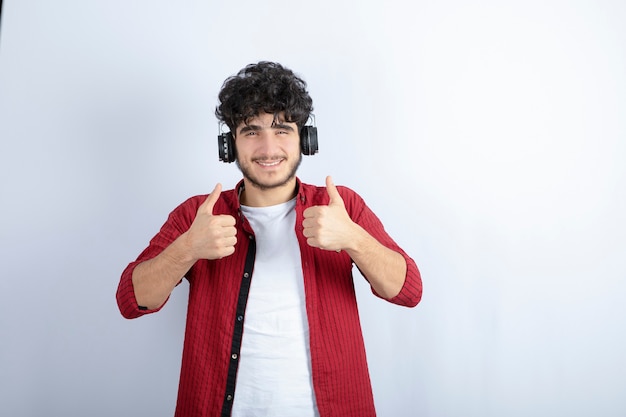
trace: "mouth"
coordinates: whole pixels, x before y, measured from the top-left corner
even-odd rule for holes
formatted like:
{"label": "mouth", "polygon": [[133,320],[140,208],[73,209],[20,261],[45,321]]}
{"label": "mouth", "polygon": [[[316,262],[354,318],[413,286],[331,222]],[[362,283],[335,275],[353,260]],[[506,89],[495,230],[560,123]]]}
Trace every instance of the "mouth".
{"label": "mouth", "polygon": [[285,159],[283,158],[279,158],[281,159],[263,160],[255,160],[254,162],[259,165],[266,168],[269,168],[277,166]]}

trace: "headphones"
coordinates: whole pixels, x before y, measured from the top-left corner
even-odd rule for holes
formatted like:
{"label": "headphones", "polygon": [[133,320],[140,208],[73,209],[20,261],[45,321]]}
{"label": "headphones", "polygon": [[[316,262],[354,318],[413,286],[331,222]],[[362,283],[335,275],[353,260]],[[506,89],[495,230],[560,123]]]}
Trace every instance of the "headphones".
{"label": "headphones", "polygon": [[[300,130],[300,143],[301,153],[304,155],[315,155],[318,151],[318,146],[317,127],[313,125],[305,125]],[[236,159],[236,154],[234,140],[233,136],[231,132],[227,132],[218,134],[218,142],[219,160],[226,163],[233,163]],[[220,129],[221,131],[222,124],[220,124]]]}

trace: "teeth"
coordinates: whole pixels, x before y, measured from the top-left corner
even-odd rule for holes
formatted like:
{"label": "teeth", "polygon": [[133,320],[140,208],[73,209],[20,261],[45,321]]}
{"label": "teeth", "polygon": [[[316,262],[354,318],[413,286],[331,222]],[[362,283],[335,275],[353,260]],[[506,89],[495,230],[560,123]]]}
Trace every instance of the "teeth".
{"label": "teeth", "polygon": [[268,167],[277,165],[282,161],[278,160],[280,161],[268,162],[264,162],[258,161],[259,164],[263,166]]}

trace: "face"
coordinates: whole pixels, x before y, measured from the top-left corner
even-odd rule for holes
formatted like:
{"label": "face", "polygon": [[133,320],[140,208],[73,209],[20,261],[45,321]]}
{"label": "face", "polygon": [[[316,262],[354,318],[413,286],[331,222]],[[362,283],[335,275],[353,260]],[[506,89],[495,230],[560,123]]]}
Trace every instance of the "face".
{"label": "face", "polygon": [[241,123],[236,129],[235,144],[237,155],[237,164],[243,174],[245,182],[263,191],[288,186],[295,181],[296,172],[302,158],[300,150],[300,141],[297,124],[283,121],[282,115],[275,119],[273,114],[263,113],[248,121],[248,124]]}

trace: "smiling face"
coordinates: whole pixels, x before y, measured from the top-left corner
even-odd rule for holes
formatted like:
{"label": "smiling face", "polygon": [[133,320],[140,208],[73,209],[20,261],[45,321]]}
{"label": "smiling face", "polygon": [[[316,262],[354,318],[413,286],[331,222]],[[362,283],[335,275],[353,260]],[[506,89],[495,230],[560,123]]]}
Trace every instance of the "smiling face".
{"label": "smiling face", "polygon": [[295,190],[296,172],[302,159],[299,134],[297,124],[284,121],[284,117],[281,113],[275,118],[273,114],[263,113],[241,124],[236,128],[235,143],[237,158],[237,164],[243,174],[247,197],[251,197],[250,192],[258,194],[262,193],[275,204],[286,201],[293,196]]}

